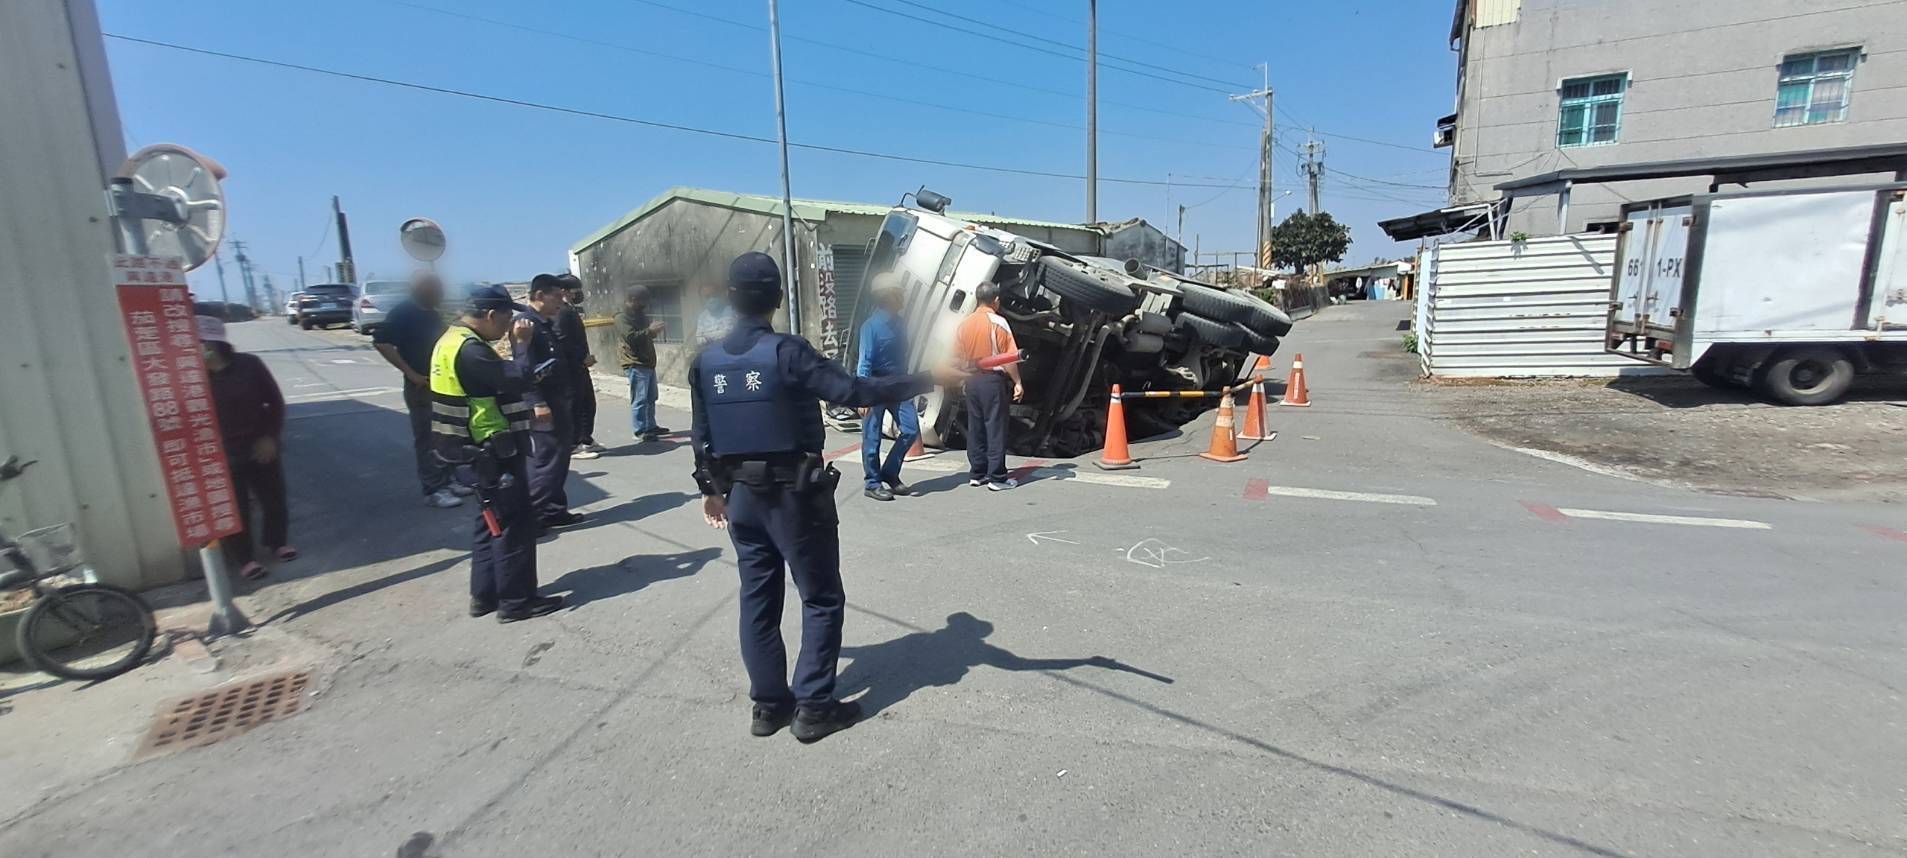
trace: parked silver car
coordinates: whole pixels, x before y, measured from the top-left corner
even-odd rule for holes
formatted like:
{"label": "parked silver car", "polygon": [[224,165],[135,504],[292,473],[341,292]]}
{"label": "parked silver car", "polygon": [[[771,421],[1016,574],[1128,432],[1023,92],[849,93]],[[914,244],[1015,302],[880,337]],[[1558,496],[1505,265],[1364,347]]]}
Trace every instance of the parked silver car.
{"label": "parked silver car", "polygon": [[409,285],[403,281],[374,280],[365,283],[352,307],[352,328],[358,332],[368,336],[383,323],[389,311],[408,296]]}

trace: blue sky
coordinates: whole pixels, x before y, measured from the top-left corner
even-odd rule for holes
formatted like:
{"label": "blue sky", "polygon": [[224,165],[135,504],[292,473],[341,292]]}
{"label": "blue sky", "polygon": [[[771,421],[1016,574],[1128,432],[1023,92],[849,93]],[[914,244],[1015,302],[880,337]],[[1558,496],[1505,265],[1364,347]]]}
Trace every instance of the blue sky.
{"label": "blue sky", "polygon": [[[513,279],[563,267],[572,242],[674,184],[763,193],[779,192],[775,146],[446,96],[107,39],[107,47],[129,146],[179,142],[218,158],[229,169],[230,230],[276,283],[290,282],[302,253],[312,280],[338,252],[327,230],[331,194],[344,198],[361,275],[401,276],[410,267],[396,243],[396,224],[418,214],[440,220],[452,241],[444,267],[456,279]],[[1435,120],[1451,107],[1455,61],[1446,44],[1450,4],[1428,0],[1349,0],[1332,3],[1100,0],[1100,218],[1144,217],[1171,232],[1177,204],[1189,205],[1184,240],[1208,250],[1249,250],[1253,233],[1257,114],[1225,98],[1262,80],[1254,65],[1269,59],[1283,147],[1301,146],[1307,125],[1319,129],[1332,170],[1324,185],[1324,208],[1353,227],[1352,261],[1397,254],[1374,223],[1439,203],[1443,183],[1448,154],[1426,146]],[[775,133],[764,3],[735,0],[572,0],[540,4],[486,0],[337,0],[323,4],[208,1],[186,4],[98,0],[105,32],[582,110],[772,138]],[[800,142],[1073,175],[1084,172],[1084,64],[1067,46],[1084,44],[1084,0],[785,0],[782,4],[790,138]],[[1084,216],[1084,182],[796,150],[792,165],[795,196],[886,203],[923,184],[953,197],[960,208],[1075,222]],[[1304,205],[1296,155],[1281,147],[1276,166],[1280,217]],[[1133,67],[1193,85],[1119,71],[1116,56],[1198,77]],[[870,7],[952,24],[984,35],[956,32]],[[1174,187],[1104,182],[1107,177],[1172,182]],[[215,290],[209,265],[198,282]]]}

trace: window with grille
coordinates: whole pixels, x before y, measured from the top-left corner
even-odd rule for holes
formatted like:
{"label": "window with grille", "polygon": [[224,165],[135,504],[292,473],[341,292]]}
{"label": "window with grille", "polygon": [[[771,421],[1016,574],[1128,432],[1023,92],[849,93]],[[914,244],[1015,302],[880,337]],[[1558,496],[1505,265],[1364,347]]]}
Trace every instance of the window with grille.
{"label": "window with grille", "polygon": [[1837,123],[1846,119],[1854,70],[1859,58],[1860,48],[1851,48],[1795,55],[1785,58],[1780,68],[1775,120],[1776,127]]}
{"label": "window with grille", "polygon": [[1622,103],[1626,89],[1627,74],[1619,74],[1566,80],[1562,84],[1558,134],[1558,147],[1573,147],[1616,143],[1619,135]]}

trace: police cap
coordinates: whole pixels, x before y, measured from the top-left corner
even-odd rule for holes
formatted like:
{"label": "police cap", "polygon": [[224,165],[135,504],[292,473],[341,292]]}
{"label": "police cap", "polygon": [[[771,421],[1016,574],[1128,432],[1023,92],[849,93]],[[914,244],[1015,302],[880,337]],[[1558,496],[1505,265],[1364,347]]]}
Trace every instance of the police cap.
{"label": "police cap", "polygon": [[773,258],[762,252],[749,252],[736,257],[730,265],[728,281],[729,289],[734,292],[764,296],[771,295],[779,296],[782,288],[781,271]]}
{"label": "police cap", "polygon": [[527,312],[529,308],[515,301],[506,288],[499,285],[489,285],[472,288],[466,302],[466,311],[474,313],[501,310],[512,310],[520,312]]}

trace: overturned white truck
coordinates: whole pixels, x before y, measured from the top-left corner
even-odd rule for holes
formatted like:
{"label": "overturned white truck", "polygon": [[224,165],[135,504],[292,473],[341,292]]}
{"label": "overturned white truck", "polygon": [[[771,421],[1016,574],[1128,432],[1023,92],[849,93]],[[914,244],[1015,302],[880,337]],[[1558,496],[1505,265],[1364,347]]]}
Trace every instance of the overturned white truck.
{"label": "overturned white truck", "polygon": [[[870,253],[866,276],[895,271],[906,294],[906,320],[913,366],[921,369],[947,357],[960,320],[973,310],[978,286],[991,281],[1002,286],[1002,310],[1026,356],[1021,368],[1027,390],[1025,401],[1012,406],[1008,448],[1017,455],[1072,457],[1103,447],[1110,388],[1115,383],[1127,390],[1219,390],[1234,383],[1259,355],[1272,355],[1293,325],[1287,313],[1247,292],[1218,288],[1126,260],[1077,256],[1026,237],[946,216],[947,198],[922,190],[911,206],[898,206],[887,215]],[[1129,434],[1140,439],[1172,431],[1216,405],[1213,398],[1169,398],[1140,401],[1126,409]],[[923,438],[928,445],[963,448],[964,415],[960,399],[937,392],[924,398],[921,414]],[[857,325],[870,311],[867,289],[853,312]]]}

